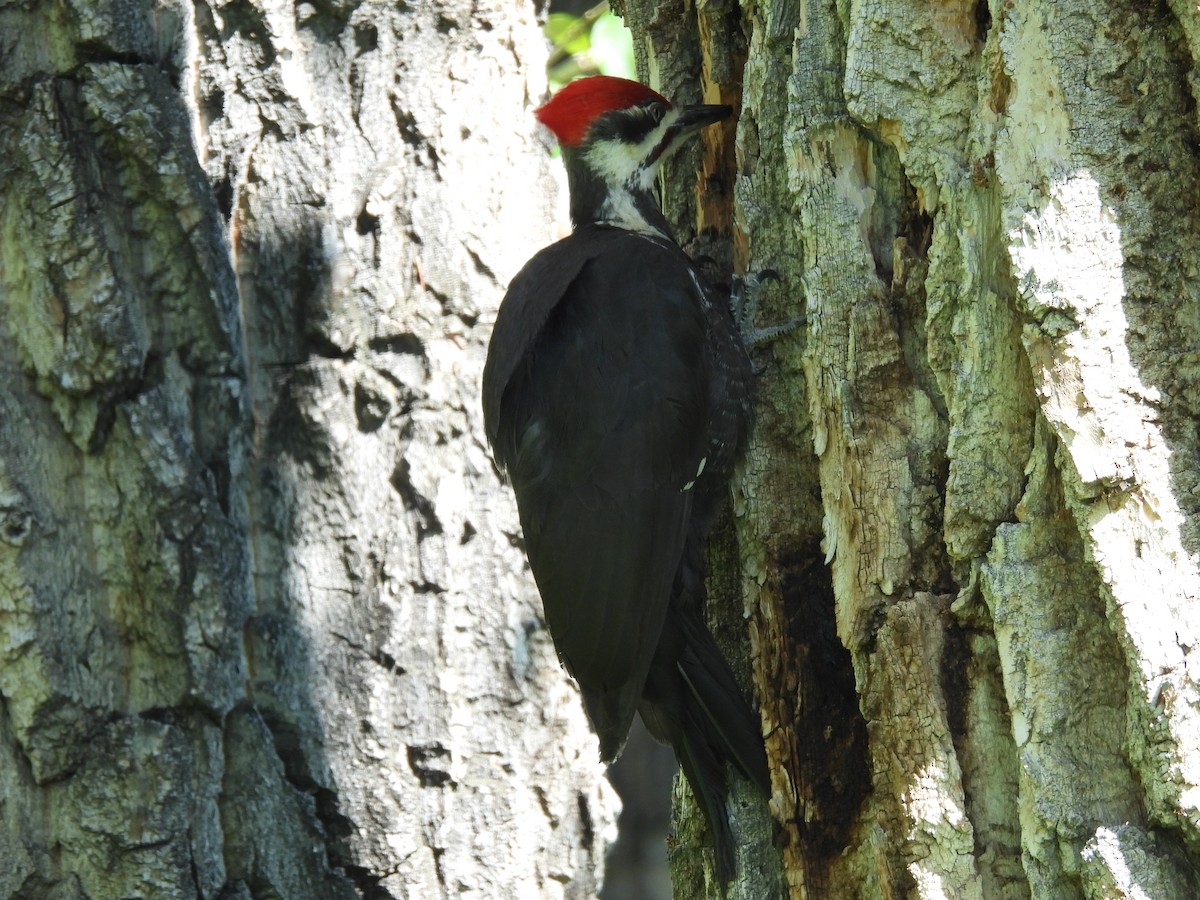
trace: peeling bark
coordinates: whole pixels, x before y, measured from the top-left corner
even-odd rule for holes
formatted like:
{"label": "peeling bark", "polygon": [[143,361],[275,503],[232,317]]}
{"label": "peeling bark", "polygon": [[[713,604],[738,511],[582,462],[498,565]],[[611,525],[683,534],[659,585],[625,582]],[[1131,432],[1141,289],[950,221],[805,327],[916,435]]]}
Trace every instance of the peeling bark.
{"label": "peeling bark", "polygon": [[[488,326],[505,282],[550,234],[549,161],[531,137],[544,48],[528,9],[455,3],[73,3],[0,8],[0,541],[0,897],[588,897],[596,891],[613,808],[576,695],[556,664],[522,557],[515,508],[489,465],[475,394]],[[761,320],[806,322],[763,353],[757,431],[711,553],[713,615],[738,672],[760,699],[774,783],[770,818],[756,797],[735,793],[733,815],[744,846],[735,898],[1200,896],[1200,724],[1197,720],[1200,366],[1197,77],[1200,12],[1186,2],[1097,3],[1080,0],[628,3],[645,77],[674,99],[733,103],[741,118],[672,162],[663,199],[681,242],[739,271],[776,268]],[[716,897],[700,823],[681,786],[671,858],[679,897]]]}
{"label": "peeling bark", "polygon": [[594,896],[616,811],[576,694],[556,661],[522,557],[515,506],[494,473],[482,434],[477,395],[489,322],[509,277],[552,234],[550,160],[529,112],[543,97],[545,44],[528,6],[357,2],[7,3],[0,10],[0,371],[0,860],[0,896],[12,898]]}
{"label": "peeling bark", "polygon": [[[1197,502],[1198,174],[1195,64],[1200,15],[1192,3],[858,1],[667,4],[625,3],[651,83],[668,90],[700,81],[706,96],[741,97],[734,153],[715,153],[707,184],[733,184],[733,228],[702,205],[694,228],[686,173],[663,192],[685,237],[709,227],[739,270],[779,270],[769,321],[802,315],[807,327],[776,342],[760,386],[759,428],[735,494],[732,532],[740,570],[753,680],[763,710],[791,897],[1182,897],[1200,894],[1197,794],[1200,727],[1192,653],[1197,633]],[[700,896],[699,882],[677,867],[677,895]]]}

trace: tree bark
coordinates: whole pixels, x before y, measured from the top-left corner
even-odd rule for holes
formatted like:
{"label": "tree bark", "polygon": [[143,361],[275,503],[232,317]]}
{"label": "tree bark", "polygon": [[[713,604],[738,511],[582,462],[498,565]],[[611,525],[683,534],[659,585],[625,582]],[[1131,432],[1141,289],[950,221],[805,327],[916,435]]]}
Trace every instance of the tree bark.
{"label": "tree bark", "polygon": [[[592,896],[614,811],[577,698],[556,664],[520,551],[516,513],[487,460],[475,398],[488,327],[504,283],[551,234],[549,161],[530,139],[545,50],[528,9],[455,3],[70,3],[0,5],[0,634],[0,896],[14,898]],[[663,195],[682,242],[742,270],[776,268],[760,324],[802,316],[807,325],[764,350],[757,432],[711,557],[713,614],[760,701],[773,771],[775,833],[752,796],[734,796],[744,897],[1187,897],[1200,895],[1200,702],[1196,687],[1200,364],[1197,80],[1200,15],[1193,3],[1038,1],[626,2],[647,79],[674,99],[734,103],[740,119],[675,161]],[[694,813],[682,802],[672,857],[679,897],[716,896]]]}
{"label": "tree bark", "polygon": [[277,898],[590,897],[597,891],[615,807],[576,693],[558,666],[522,556],[514,504],[490,466],[476,395],[490,321],[508,278],[553,233],[551,161],[530,113],[544,95],[545,45],[528,5],[244,0],[193,3],[0,3],[0,371],[0,860],[0,898]]}
{"label": "tree bark", "polygon": [[[681,234],[721,245],[743,272],[770,266],[782,275],[763,324],[802,315],[807,327],[776,342],[760,384],[759,426],[734,497],[731,531],[742,586],[732,614],[747,613],[748,657],[767,732],[786,872],[791,897],[1183,897],[1200,895],[1200,722],[1193,649],[1198,636],[1200,338],[1197,83],[1191,75],[1200,49],[1200,13],[1194,4],[1017,0],[1005,3],[880,0],[667,4],[626,0],[644,74],[671,97],[733,100],[741,110],[735,133],[709,139],[702,185],[718,201],[695,205],[695,160],[681,160],[663,191]],[[677,896],[703,896],[699,878],[677,860]],[[728,190],[734,217],[715,212]],[[716,591],[716,615],[732,615]]]}

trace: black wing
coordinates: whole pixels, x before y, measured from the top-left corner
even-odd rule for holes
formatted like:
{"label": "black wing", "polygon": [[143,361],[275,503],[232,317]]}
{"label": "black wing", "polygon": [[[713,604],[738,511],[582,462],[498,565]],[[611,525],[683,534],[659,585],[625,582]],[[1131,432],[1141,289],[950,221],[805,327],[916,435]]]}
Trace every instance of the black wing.
{"label": "black wing", "polygon": [[[528,554],[556,649],[581,686],[605,761],[615,758],[624,743],[658,639],[684,544],[692,502],[692,485],[705,452],[711,375],[700,295],[688,259],[678,250],[629,233],[604,231],[604,245],[593,255],[587,229],[547,250],[587,259],[520,354],[505,385],[485,384],[485,416],[490,392],[500,398],[488,426],[497,460],[509,472],[517,497]],[[499,334],[510,298],[545,305],[546,301],[515,293],[516,281],[496,321]]]}

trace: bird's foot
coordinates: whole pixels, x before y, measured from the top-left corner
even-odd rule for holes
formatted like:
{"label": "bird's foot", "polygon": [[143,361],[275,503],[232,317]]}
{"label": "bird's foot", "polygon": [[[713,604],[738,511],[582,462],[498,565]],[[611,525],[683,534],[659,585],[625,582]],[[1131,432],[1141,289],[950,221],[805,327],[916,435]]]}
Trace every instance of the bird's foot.
{"label": "bird's foot", "polygon": [[748,351],[757,348],[801,327],[806,322],[802,317],[775,326],[757,327],[756,322],[761,294],[767,282],[781,280],[778,272],[769,268],[744,276],[734,276],[734,282],[730,297],[730,304],[732,315]]}

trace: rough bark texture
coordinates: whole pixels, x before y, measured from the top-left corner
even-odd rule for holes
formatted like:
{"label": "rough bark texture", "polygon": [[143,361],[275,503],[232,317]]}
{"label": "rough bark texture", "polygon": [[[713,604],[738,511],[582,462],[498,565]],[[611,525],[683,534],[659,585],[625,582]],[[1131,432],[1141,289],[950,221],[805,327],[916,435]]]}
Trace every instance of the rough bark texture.
{"label": "rough bark texture", "polygon": [[513,502],[496,478],[483,440],[476,392],[491,315],[510,276],[551,234],[549,156],[532,136],[546,50],[530,8],[511,4],[249,1],[184,3],[0,2],[0,701],[0,898],[187,898],[587,897],[595,894],[615,810],[577,697],[556,662],[524,564]]}
{"label": "rough bark texture", "polygon": [[[1200,145],[1197,116],[1200,11],[1193,2],[848,0],[664,3],[628,0],[625,11],[650,81],[672,96],[741,97],[736,139],[707,153],[708,184],[733,193],[734,228],[708,202],[697,214],[744,270],[773,266],[782,276],[768,321],[803,315],[808,327],[777,342],[760,390],[760,426],[735,497],[732,531],[749,628],[752,677],[763,708],[791,897],[1200,897],[1200,710],[1194,649],[1200,634],[1200,390]],[[695,233],[690,175],[669,182],[665,194],[685,238]],[[703,896],[699,876],[676,854],[677,895]]]}

